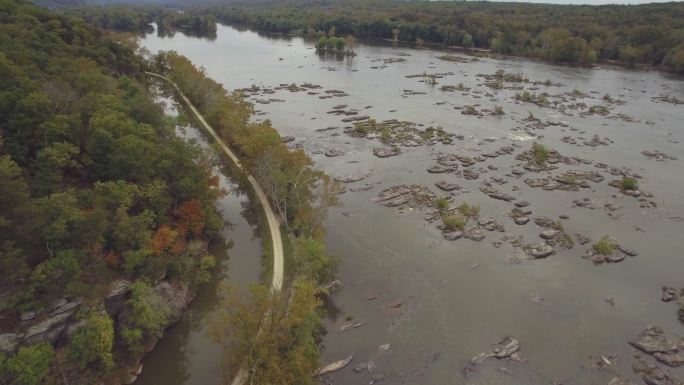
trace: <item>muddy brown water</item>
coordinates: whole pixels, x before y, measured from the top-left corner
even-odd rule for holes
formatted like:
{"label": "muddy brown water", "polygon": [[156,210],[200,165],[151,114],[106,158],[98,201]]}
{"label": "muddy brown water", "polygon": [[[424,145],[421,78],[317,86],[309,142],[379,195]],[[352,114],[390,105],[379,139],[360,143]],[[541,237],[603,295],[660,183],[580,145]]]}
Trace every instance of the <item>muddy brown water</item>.
{"label": "muddy brown water", "polygon": [[[455,63],[437,59],[443,52],[357,43],[355,58],[321,58],[312,50],[312,42],[297,38],[271,38],[221,25],[214,41],[189,37],[179,33],[169,39],[150,34],[140,42],[148,51],[175,50],[206,69],[208,75],[231,89],[255,86],[271,89],[290,83],[319,85],[323,88],[299,92],[254,93],[249,99],[279,99],[266,104],[257,103],[255,120],[270,119],[283,136],[290,134],[326,173],[337,177],[359,172],[371,174],[366,180],[349,184],[349,189],[370,185],[370,190],[341,194],[342,207],[331,210],[327,223],[329,252],[337,258],[343,288],[335,294],[322,356],[324,363],[355,355],[351,365],[327,378],[337,384],[377,383],[407,384],[606,384],[616,373],[640,381],[631,371],[634,351],[626,342],[647,326],[656,323],[672,336],[684,336],[684,326],[677,321],[675,304],[660,302],[661,286],[683,286],[684,192],[683,164],[684,106],[653,100],[664,93],[684,100],[684,79],[661,73],[609,68],[588,69],[557,66],[521,59],[481,59],[475,62]],[[481,205],[481,215],[497,218],[510,234],[525,236],[525,243],[539,242],[540,228],[532,222],[519,227],[506,217],[514,203],[491,199],[477,188],[491,177],[503,177],[507,183],[493,187],[531,203],[532,217],[569,215],[562,225],[567,233],[583,232],[595,240],[607,234],[640,254],[617,264],[594,265],[581,257],[591,244],[560,251],[545,259],[512,264],[507,257],[517,252],[510,245],[494,246],[504,233],[486,232],[483,242],[443,240],[441,232],[418,210],[387,208],[372,201],[382,189],[401,184],[423,185],[444,196],[433,184],[442,179],[464,187],[453,195],[454,201]],[[211,284],[192,306],[184,329],[163,340],[146,362],[139,384],[216,384],[217,348],[202,336],[204,321],[216,302]],[[437,127],[465,138],[446,145],[403,147],[400,156],[380,160],[371,153],[380,142],[343,134],[342,117],[325,113],[341,103],[379,121],[392,118]],[[579,191],[547,191],[529,188],[522,180],[548,175],[528,172],[518,179],[509,171],[522,168],[514,156],[530,147],[533,139],[566,155],[592,161],[592,165],[560,166],[559,170],[599,170],[606,180]],[[580,116],[577,110],[560,111],[514,100],[517,90],[488,88],[477,74],[491,74],[500,69],[542,82],[548,79],[562,86],[521,84],[532,92],[558,95],[580,90],[586,98],[552,97],[551,101],[609,106],[609,116]],[[482,171],[478,180],[466,180],[453,174],[427,174],[439,152],[473,157],[515,144],[515,153],[475,164]],[[489,361],[465,375],[464,368],[472,357],[491,348],[496,339],[509,335],[520,339],[523,362]],[[641,208],[637,199],[623,195],[607,183],[617,178],[593,165],[600,162],[641,175],[639,186],[658,207]],[[504,107],[504,117],[462,115],[456,107],[479,104],[476,109]],[[595,135],[612,139],[610,146],[578,146],[560,141],[564,137],[591,139]],[[530,112],[543,121],[562,121],[564,125],[526,131],[524,120]],[[618,207],[611,215],[603,209],[574,208],[572,202],[586,198]],[[235,260],[237,246],[252,233],[243,227],[244,234],[233,231],[234,248],[229,253],[236,270],[251,260]],[[405,76],[426,73],[454,73],[438,79],[435,86]],[[659,150],[680,160],[660,162],[643,157],[643,150]],[[609,369],[593,369],[592,358],[617,354]],[[439,87],[461,83],[471,91],[442,92]],[[366,371],[355,373],[353,366],[372,360],[373,376]],[[350,319],[364,323],[362,327],[341,332],[340,326]],[[326,90],[342,90],[350,96],[320,99]],[[236,272],[216,278],[234,280],[259,274]],[[323,155],[327,149],[340,149],[345,155],[329,158]],[[610,104],[601,99],[607,93],[625,104]],[[382,59],[406,59],[383,66]],[[247,252],[259,252],[252,239]],[[670,370],[684,379],[684,368]],[[406,96],[405,89],[425,93]]]}

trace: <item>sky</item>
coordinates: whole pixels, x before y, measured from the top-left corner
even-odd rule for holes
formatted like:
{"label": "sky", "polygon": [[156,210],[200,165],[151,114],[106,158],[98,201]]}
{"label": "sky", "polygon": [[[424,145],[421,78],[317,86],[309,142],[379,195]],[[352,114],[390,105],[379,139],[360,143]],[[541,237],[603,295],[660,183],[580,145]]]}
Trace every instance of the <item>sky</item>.
{"label": "sky", "polygon": [[672,2],[672,0],[490,0],[492,1],[501,2],[505,1],[516,2],[543,3],[560,4],[585,4],[594,5],[617,4],[633,4],[656,3],[661,3]]}

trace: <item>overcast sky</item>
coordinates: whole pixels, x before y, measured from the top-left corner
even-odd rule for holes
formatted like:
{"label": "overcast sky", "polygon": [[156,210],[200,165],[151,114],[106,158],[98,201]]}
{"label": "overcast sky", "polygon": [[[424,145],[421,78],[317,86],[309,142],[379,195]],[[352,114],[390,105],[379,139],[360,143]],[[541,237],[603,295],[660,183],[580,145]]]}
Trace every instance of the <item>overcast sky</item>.
{"label": "overcast sky", "polygon": [[495,1],[508,1],[521,2],[542,3],[565,4],[589,4],[593,5],[608,4],[632,4],[655,3],[660,3],[671,2],[671,0],[492,0]]}

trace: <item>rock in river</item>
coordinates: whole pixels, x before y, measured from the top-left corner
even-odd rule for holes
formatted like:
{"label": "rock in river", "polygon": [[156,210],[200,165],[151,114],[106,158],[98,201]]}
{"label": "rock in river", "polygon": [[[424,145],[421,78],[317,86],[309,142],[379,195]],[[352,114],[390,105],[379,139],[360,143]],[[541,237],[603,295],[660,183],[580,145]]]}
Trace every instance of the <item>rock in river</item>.
{"label": "rock in river", "polygon": [[496,230],[502,232],[504,231],[504,227],[497,221],[493,218],[488,217],[484,217],[479,219],[478,224],[483,228],[488,231],[494,231]]}
{"label": "rock in river", "polygon": [[673,376],[669,371],[657,364],[647,362],[647,361],[641,358],[637,358],[637,361],[632,366],[635,373],[641,376],[642,380],[648,385],[684,385],[684,383]]}
{"label": "rock in river", "polygon": [[435,183],[435,186],[445,191],[449,191],[460,190],[461,187],[457,184],[447,183],[449,182],[443,181],[439,181]]}
{"label": "rock in river", "polygon": [[329,149],[325,151],[324,154],[327,157],[335,157],[344,155],[344,152],[338,149]]}
{"label": "rock in river", "polygon": [[675,288],[669,287],[662,287],[662,291],[661,300],[664,302],[670,302],[675,299],[677,298],[677,291]]}
{"label": "rock in river", "polygon": [[668,337],[660,327],[656,326],[650,326],[644,330],[636,337],[628,341],[634,347],[644,352],[652,355],[659,361],[667,365],[674,367],[678,367],[684,364],[684,340],[680,339],[676,341]]}
{"label": "rock in river", "polygon": [[450,168],[445,166],[439,165],[434,165],[430,167],[427,170],[428,173],[445,173],[451,170]]}
{"label": "rock in river", "polygon": [[347,366],[352,361],[353,355],[346,358],[338,361],[333,362],[322,367],[316,371],[315,376],[319,376],[333,372],[341,369]]}
{"label": "rock in river", "polygon": [[525,246],[525,251],[530,255],[536,259],[540,259],[545,258],[551,255],[555,252],[554,248],[545,243],[541,242],[543,243],[533,244]]}
{"label": "rock in river", "polygon": [[516,339],[512,337],[502,337],[499,341],[497,341],[493,350],[494,357],[501,359],[506,358],[510,356],[519,351],[520,347],[520,342]]}
{"label": "rock in river", "polygon": [[454,241],[459,239],[463,237],[463,232],[458,230],[453,231],[445,232],[443,235],[446,240],[450,241]]}
{"label": "rock in river", "polygon": [[373,148],[373,154],[378,157],[381,158],[386,158],[394,156],[399,155],[401,151],[398,147],[377,147]]}

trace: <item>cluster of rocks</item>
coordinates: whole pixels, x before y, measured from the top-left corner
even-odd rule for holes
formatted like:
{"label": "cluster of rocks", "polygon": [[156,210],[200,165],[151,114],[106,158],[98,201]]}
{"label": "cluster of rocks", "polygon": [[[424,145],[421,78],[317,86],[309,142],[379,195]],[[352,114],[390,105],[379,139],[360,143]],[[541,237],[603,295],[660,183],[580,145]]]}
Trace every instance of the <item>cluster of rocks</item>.
{"label": "cluster of rocks", "polygon": [[624,260],[628,257],[634,257],[638,255],[636,251],[628,249],[616,244],[612,251],[608,253],[603,253],[593,247],[586,251],[582,258],[592,261],[594,264],[611,263],[616,263],[620,262]]}
{"label": "cluster of rocks", "polygon": [[[16,330],[10,333],[0,334],[0,353],[11,354],[21,347],[47,342],[55,346],[65,346],[73,334],[85,323],[77,317],[77,313],[84,306],[81,299],[75,298],[64,298],[54,302],[51,306],[43,310],[26,312],[19,315],[20,322]],[[187,285],[162,279],[152,288],[169,308],[169,325],[175,323],[180,317],[182,312],[194,297],[194,291]],[[126,280],[115,280],[110,285],[109,291],[104,298],[100,310],[105,312],[115,321],[115,325],[119,324],[118,320],[122,315],[131,291],[131,282]],[[136,362],[128,371],[128,378],[124,378],[125,383],[130,384],[136,380],[142,369],[142,365]],[[150,346],[146,351],[152,350]]]}
{"label": "cluster of rocks", "polygon": [[359,137],[369,139],[376,139],[387,145],[398,145],[406,147],[417,147],[423,145],[433,145],[437,143],[448,144],[452,144],[454,135],[446,132],[442,127],[431,127],[422,128],[422,124],[418,124],[411,122],[391,119],[378,122],[366,116],[342,119],[345,121],[348,119],[355,122],[353,127],[344,130],[345,133],[353,137]]}
{"label": "cluster of rocks", "polygon": [[503,192],[499,190],[492,186],[492,184],[488,182],[485,182],[480,185],[479,189],[481,192],[494,199],[510,202],[518,199],[509,194]]}
{"label": "cluster of rocks", "polygon": [[666,335],[660,327],[656,326],[649,326],[634,338],[628,341],[630,345],[643,352],[652,356],[660,362],[671,367],[679,367],[684,365],[684,339],[674,339]]}
{"label": "cluster of rocks", "polygon": [[20,322],[17,329],[10,333],[0,334],[0,352],[7,354],[11,354],[19,347],[32,345],[44,342],[56,345],[65,343],[69,336],[82,325],[74,316],[74,315],[81,305],[82,301],[79,299],[68,299],[64,298],[56,301],[49,307],[40,311],[30,311],[19,314]]}
{"label": "cluster of rocks", "polygon": [[524,357],[523,359],[519,352],[521,347],[520,341],[515,338],[508,336],[500,338],[493,346],[493,349],[488,352],[483,352],[473,357],[464,369],[464,374],[467,375],[474,371],[475,366],[481,365],[490,359],[503,360],[508,360],[512,362],[524,362]]}
{"label": "cluster of rocks", "polygon": [[374,147],[372,151],[375,156],[381,158],[387,158],[399,155],[401,152],[400,148],[397,146],[394,146],[390,147]]}
{"label": "cluster of rocks", "polygon": [[667,154],[657,150],[648,151],[650,150],[645,150],[641,152],[641,154],[648,159],[652,160],[661,161],[675,161],[679,159],[675,157]]}
{"label": "cluster of rocks", "polygon": [[604,178],[599,172],[576,170],[571,170],[564,173],[546,178],[528,178],[523,181],[530,187],[543,189],[547,191],[559,190],[564,191],[578,191],[582,188],[588,188],[592,186],[588,183],[590,182],[598,183],[604,180]]}
{"label": "cluster of rocks", "polygon": [[430,207],[430,208],[434,207],[435,194],[425,187],[416,185],[400,185],[388,188],[380,192],[374,201],[389,207],[398,207],[407,205],[413,208]]}

